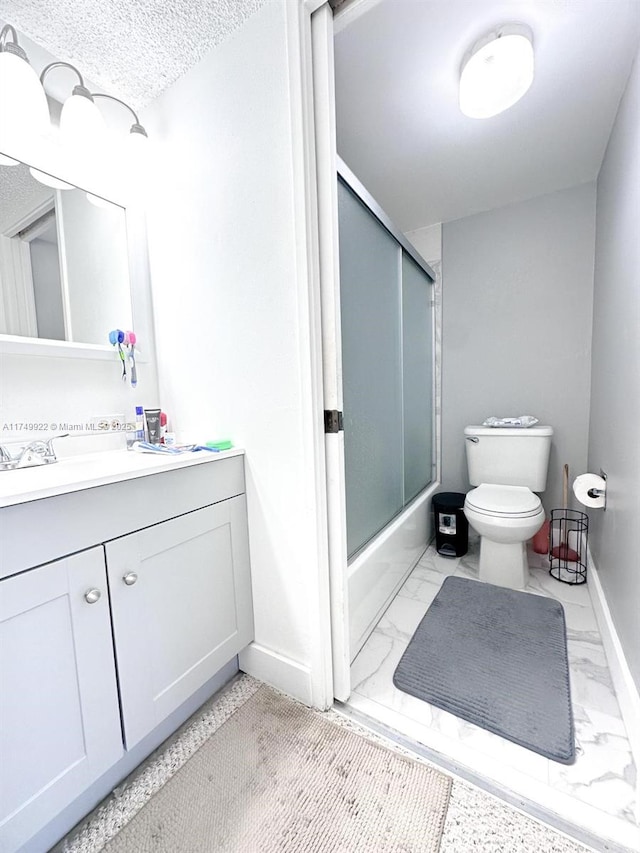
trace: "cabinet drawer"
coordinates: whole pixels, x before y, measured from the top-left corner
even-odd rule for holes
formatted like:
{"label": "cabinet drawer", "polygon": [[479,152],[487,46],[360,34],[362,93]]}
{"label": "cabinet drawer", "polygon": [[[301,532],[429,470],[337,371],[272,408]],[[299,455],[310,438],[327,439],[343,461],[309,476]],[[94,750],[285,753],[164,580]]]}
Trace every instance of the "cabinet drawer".
{"label": "cabinet drawer", "polygon": [[245,497],[239,496],[107,543],[105,547],[112,608],[112,615],[126,745],[129,750],[190,696],[253,639],[253,626]]}

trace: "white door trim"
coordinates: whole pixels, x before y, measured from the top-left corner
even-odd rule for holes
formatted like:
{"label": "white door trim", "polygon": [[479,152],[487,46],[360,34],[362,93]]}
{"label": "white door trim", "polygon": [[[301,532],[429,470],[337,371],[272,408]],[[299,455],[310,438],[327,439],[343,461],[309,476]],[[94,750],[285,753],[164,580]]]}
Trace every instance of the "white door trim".
{"label": "white door trim", "polygon": [[305,454],[313,479],[310,512],[314,512],[315,524],[313,541],[308,542],[308,596],[310,689],[308,702],[315,707],[325,709],[333,704],[331,636],[331,613],[329,595],[329,562],[325,454],[324,442],[322,340],[320,294],[320,272],[316,161],[316,143],[312,49],[312,14],[317,4],[298,0],[295,4],[285,3],[287,33],[294,184],[294,218],[296,223],[298,316],[301,396],[305,404],[302,415],[301,432],[305,442]]}
{"label": "white door trim", "polygon": [[[312,20],[312,53],[313,65],[320,263],[320,276],[324,409],[343,411],[340,308],[337,183],[337,159],[333,38],[333,16],[328,2],[314,14]],[[344,432],[325,434],[327,508],[328,512],[329,575],[331,610],[331,632],[333,656],[333,695],[344,702],[350,693],[349,618],[344,457]]]}

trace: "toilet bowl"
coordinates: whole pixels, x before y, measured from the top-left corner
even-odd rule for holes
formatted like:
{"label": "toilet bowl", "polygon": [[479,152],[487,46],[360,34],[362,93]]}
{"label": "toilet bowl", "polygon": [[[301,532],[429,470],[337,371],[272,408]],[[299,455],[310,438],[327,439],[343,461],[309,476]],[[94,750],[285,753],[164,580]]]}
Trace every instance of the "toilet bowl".
{"label": "toilet bowl", "polygon": [[482,484],[467,493],[464,506],[464,513],[470,525],[481,537],[480,549],[479,578],[483,581],[515,589],[523,589],[528,581],[528,567],[526,555],[526,543],[541,527],[546,517],[540,498],[527,487],[492,484]]}

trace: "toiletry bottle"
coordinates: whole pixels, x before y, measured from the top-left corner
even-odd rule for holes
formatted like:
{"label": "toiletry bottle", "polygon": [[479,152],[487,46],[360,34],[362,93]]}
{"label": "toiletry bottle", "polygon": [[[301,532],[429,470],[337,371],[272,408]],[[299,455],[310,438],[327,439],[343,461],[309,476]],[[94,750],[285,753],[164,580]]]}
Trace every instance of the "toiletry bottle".
{"label": "toiletry bottle", "polygon": [[160,444],[160,419],[161,411],[158,407],[153,409],[144,409],[144,414],[146,423],[147,435],[147,441],[151,444]]}
{"label": "toiletry bottle", "polygon": [[144,441],[145,439],[144,421],[143,406],[136,406],[135,429],[135,441]]}
{"label": "toiletry bottle", "polygon": [[164,445],[167,429],[167,414],[161,411],[160,416],[160,443]]}

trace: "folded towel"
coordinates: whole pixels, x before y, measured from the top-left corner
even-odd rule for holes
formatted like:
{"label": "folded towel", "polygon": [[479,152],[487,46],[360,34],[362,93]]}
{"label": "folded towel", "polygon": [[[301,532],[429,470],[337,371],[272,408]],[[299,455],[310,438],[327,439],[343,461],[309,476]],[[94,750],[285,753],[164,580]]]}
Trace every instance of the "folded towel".
{"label": "folded towel", "polygon": [[524,416],[499,418],[493,416],[488,418],[483,422],[483,426],[486,426],[500,428],[527,428],[532,426],[539,422],[537,418],[527,415],[523,415]]}

